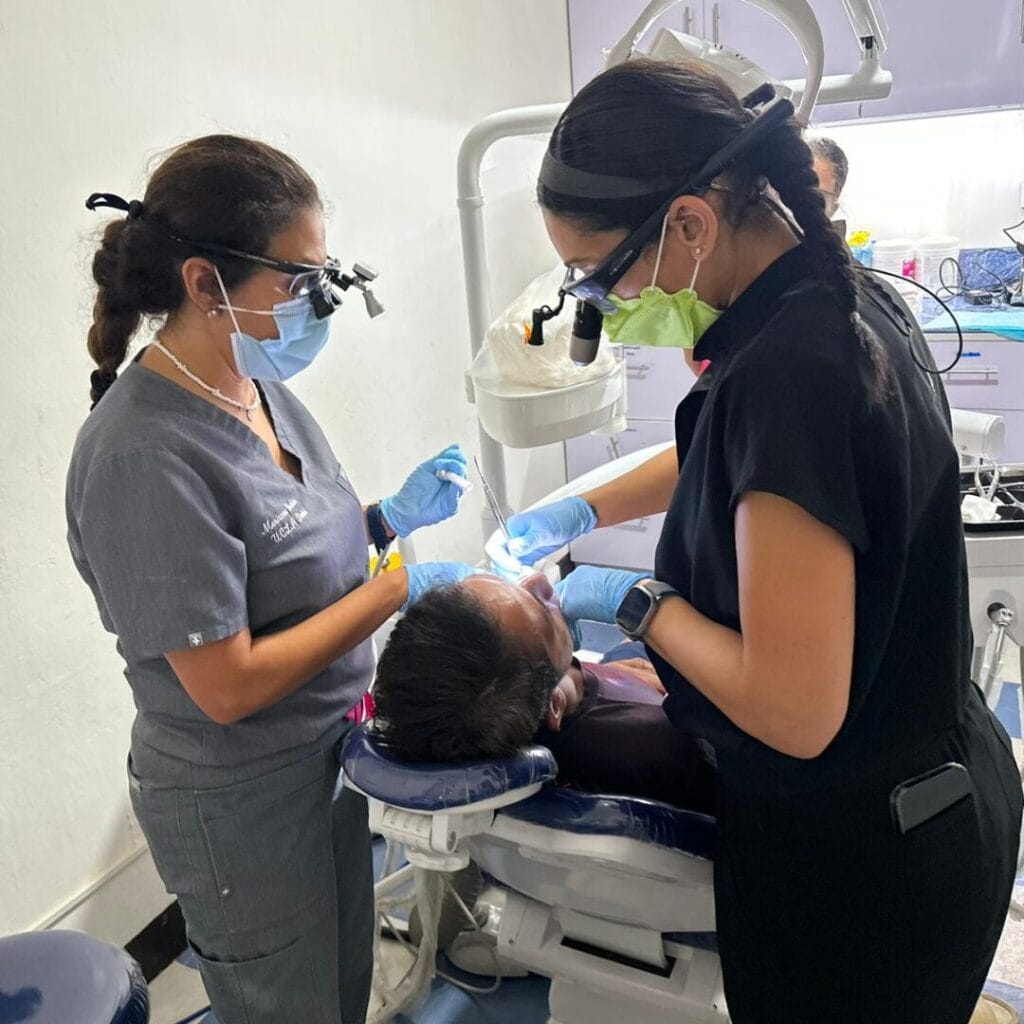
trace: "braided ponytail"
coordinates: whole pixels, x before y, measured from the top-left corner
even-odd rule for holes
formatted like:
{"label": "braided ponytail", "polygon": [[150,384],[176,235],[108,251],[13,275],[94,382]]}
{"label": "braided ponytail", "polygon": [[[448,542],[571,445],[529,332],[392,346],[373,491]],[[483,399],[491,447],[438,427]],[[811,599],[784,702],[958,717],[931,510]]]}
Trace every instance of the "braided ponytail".
{"label": "braided ponytail", "polygon": [[88,332],[87,345],[89,353],[99,368],[92,373],[90,396],[94,407],[116,379],[118,369],[125,360],[131,338],[139,327],[142,312],[132,301],[125,287],[125,258],[123,237],[130,223],[122,219],[110,222],[104,230],[100,247],[93,258],[92,268],[93,276],[98,288],[93,310],[93,323]]}
{"label": "braided ponytail", "polygon": [[883,396],[888,384],[888,364],[878,340],[861,319],[857,310],[859,292],[852,258],[843,240],[833,227],[826,213],[825,203],[813,165],[813,153],[803,137],[798,123],[791,119],[771,133],[748,159],[768,180],[784,206],[789,210],[803,234],[803,241],[823,282],[833,295],[843,316],[849,320],[857,338],[870,360],[869,391],[874,400]]}

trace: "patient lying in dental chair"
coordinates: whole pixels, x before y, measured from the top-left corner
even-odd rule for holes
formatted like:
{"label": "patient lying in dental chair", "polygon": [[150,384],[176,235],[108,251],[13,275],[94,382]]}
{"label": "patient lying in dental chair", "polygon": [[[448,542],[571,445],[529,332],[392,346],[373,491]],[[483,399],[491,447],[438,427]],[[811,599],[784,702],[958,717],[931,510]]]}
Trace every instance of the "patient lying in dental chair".
{"label": "patient lying in dental chair", "polygon": [[531,742],[549,747],[559,766],[558,783],[579,789],[654,799],[706,813],[713,812],[713,774],[692,739],[676,729],[662,712],[663,691],[650,663],[639,659],[600,665],[581,663],[572,657],[572,641],[549,582],[538,574],[515,586],[491,575],[478,575],[426,595],[398,622],[379,660],[375,686],[376,730],[396,756],[412,761],[441,762],[507,757]]}

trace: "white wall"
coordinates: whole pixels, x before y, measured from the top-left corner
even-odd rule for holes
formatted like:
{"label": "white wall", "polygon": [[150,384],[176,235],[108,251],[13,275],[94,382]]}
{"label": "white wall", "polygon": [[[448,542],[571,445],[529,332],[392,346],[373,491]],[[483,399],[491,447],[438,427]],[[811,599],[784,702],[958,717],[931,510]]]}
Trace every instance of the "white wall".
{"label": "white wall", "polygon": [[[455,438],[476,450],[475,418],[465,400],[462,379],[468,345],[455,198],[455,155],[462,136],[477,119],[503,107],[568,98],[569,74],[564,0],[330,0],[289,6],[264,0],[93,2],[0,0],[0,315],[2,466],[0,477],[0,621],[0,933],[27,928],[46,920],[138,849],[142,839],[129,814],[123,767],[133,709],[112,640],[101,631],[91,598],[75,574],[64,544],[63,479],[74,435],[87,412],[88,361],[84,343],[91,297],[87,268],[100,218],[82,206],[92,190],[141,195],[147,164],[174,143],[214,130],[255,134],[289,151],[314,174],[332,206],[329,249],[346,261],[361,257],[381,269],[379,292],[389,315],[371,324],[355,298],[336,317],[332,343],[296,388],[316,413],[365,499],[393,489],[413,463]],[[529,159],[489,183],[491,239],[503,237],[508,272],[494,293],[508,295],[552,260],[529,195]],[[459,520],[418,540],[419,556],[474,557],[479,553],[477,492]],[[75,925],[111,935],[110,922],[77,913]]]}
{"label": "white wall", "polygon": [[820,128],[820,133],[834,137],[850,158],[850,175],[843,199],[850,228],[868,227],[876,238],[921,237],[931,234],[954,234],[968,247],[1001,246],[1008,244],[1000,229],[1024,219],[1020,204],[1024,167],[1024,110],[1006,110],[908,120]]}

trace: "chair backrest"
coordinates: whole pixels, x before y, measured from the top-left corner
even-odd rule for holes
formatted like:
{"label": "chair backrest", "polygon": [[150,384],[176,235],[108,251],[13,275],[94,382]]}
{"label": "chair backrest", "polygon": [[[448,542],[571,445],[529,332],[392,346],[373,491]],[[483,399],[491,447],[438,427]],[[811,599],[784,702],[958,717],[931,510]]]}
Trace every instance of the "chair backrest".
{"label": "chair backrest", "polygon": [[402,761],[390,754],[369,726],[360,726],[351,732],[343,745],[340,757],[346,781],[366,795],[391,805],[424,813],[433,813],[473,807],[485,803],[491,807],[502,806],[504,795],[512,802],[522,799],[524,789],[538,787],[557,776],[557,766],[553,756],[547,748],[539,746],[525,748],[512,758],[444,764],[424,764]]}

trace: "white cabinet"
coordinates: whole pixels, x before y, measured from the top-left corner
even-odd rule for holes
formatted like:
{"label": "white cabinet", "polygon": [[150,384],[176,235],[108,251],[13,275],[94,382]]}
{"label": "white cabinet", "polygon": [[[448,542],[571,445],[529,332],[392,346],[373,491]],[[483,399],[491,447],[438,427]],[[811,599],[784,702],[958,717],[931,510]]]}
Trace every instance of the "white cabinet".
{"label": "white cabinet", "polygon": [[673,348],[654,348],[639,346],[623,346],[627,373],[628,414],[631,420],[674,420],[675,410],[694,382],[694,376],[685,360],[682,350]]}
{"label": "white cabinet", "polygon": [[[655,551],[665,516],[660,514],[611,527],[599,529],[576,540],[570,546],[570,557],[578,564],[590,564],[644,571],[653,569]],[[622,454],[674,439],[674,424],[670,421],[630,421],[626,430],[614,436],[601,438],[594,435],[566,442],[567,474],[570,479]],[[593,442],[585,445],[577,442]]]}
{"label": "white cabinet", "polygon": [[[942,377],[949,403],[952,408],[982,411],[1004,417],[1006,430],[1006,442],[1002,459],[1003,463],[1024,463],[1024,343],[989,335],[980,336],[966,333],[963,353],[957,365]],[[937,367],[941,369],[949,365],[956,354],[957,341],[937,340],[935,335],[928,336]]]}

